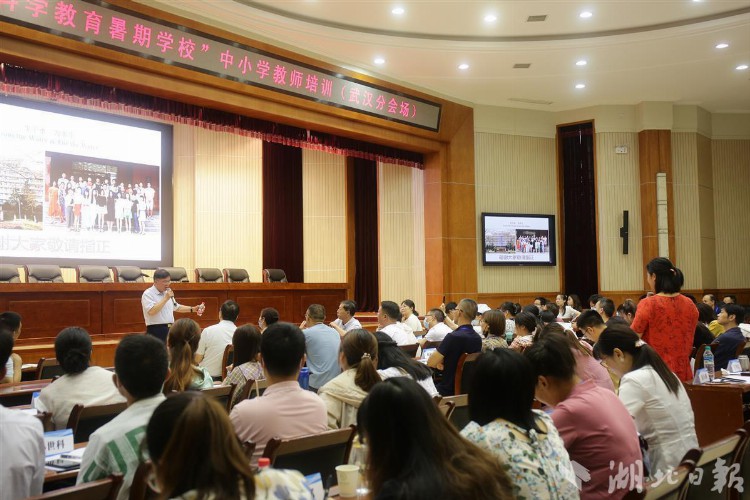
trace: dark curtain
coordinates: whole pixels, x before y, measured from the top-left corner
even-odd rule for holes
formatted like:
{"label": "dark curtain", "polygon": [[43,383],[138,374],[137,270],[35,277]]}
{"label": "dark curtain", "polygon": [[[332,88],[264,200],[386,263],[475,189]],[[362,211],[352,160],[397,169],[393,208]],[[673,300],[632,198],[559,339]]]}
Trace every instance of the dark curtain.
{"label": "dark curtain", "polygon": [[284,269],[289,282],[304,282],[303,232],[302,153],[301,148],[263,141],[263,268]]}
{"label": "dark curtain", "polygon": [[354,298],[360,311],[374,312],[378,310],[379,304],[379,267],[377,177],[377,166],[375,161],[354,158],[354,190],[355,248],[355,270]]}
{"label": "dark curtain", "polygon": [[565,292],[578,294],[585,306],[589,295],[598,292],[597,244],[596,235],[595,191],[593,136],[593,126],[591,122],[558,128],[558,137],[563,173],[563,222],[565,246]]}

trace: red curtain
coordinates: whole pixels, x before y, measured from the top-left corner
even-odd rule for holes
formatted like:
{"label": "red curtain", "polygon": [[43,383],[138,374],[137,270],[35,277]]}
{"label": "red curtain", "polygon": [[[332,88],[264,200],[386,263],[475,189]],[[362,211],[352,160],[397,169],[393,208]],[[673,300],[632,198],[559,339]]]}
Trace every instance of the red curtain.
{"label": "red curtain", "polygon": [[[301,148],[263,141],[263,148],[263,268],[284,269],[288,282],[304,282],[302,164],[302,152]],[[321,237],[330,237],[330,235],[321,235]]]}
{"label": "red curtain", "polygon": [[355,276],[354,297],[360,311],[377,311],[379,306],[379,249],[378,234],[377,165],[375,161],[353,158],[354,168],[354,208],[355,230]]}

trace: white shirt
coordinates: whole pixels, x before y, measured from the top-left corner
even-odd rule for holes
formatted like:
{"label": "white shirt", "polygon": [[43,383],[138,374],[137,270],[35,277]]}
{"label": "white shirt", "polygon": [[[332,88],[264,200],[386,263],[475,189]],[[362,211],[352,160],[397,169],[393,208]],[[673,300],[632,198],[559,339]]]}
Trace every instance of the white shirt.
{"label": "white shirt", "polygon": [[439,322],[429,330],[425,337],[426,341],[442,341],[446,335],[452,331],[448,325],[443,322]]}
{"label": "white shirt", "polygon": [[204,356],[199,366],[207,368],[212,377],[220,376],[222,371],[222,366],[223,356],[226,346],[231,344],[233,335],[237,327],[233,322],[225,320],[221,320],[218,324],[210,326],[204,329],[201,335],[196,353]]}
{"label": "white shirt", "polygon": [[174,323],[174,310],[180,305],[173,299],[167,301],[163,306],[159,312],[153,315],[147,313],[159,302],[164,298],[165,292],[159,292],[154,285],[143,291],[142,300],[142,305],[144,318],[146,325],[170,324]]}
{"label": "white shirt", "polygon": [[2,453],[0,460],[0,484],[2,488],[0,495],[1,500],[17,500],[24,499],[30,496],[41,495],[44,479],[45,469],[44,465],[45,455],[45,450],[42,425],[40,420],[19,410],[13,410],[0,406],[0,449]]}
{"label": "white shirt", "polygon": [[[412,378],[409,374],[396,367],[391,367],[381,370],[377,370],[382,380],[394,377],[405,377]],[[431,398],[440,395],[431,376],[426,378],[421,380],[417,380],[417,382],[428,394]]]}
{"label": "white shirt", "polygon": [[341,320],[337,318],[337,319],[333,321],[333,324],[344,330],[346,332],[356,329],[361,329],[362,325],[356,318],[352,317],[347,323],[343,324]]}
{"label": "white shirt", "polygon": [[143,190],[145,197],[146,201],[152,201],[154,200],[155,192],[154,188],[150,187],[148,187]]}
{"label": "white shirt", "polygon": [[390,336],[399,346],[404,345],[412,345],[417,343],[416,337],[411,329],[403,323],[394,323],[385,327],[378,329]]}
{"label": "white shirt", "polygon": [[72,409],[77,404],[90,405],[101,405],[125,402],[125,398],[120,394],[113,382],[113,373],[98,366],[91,366],[83,372],[73,375],[68,374],[64,375],[43,389],[35,403],[36,410],[52,412],[52,421],[56,430],[65,429]]}
{"label": "white shirt", "polygon": [[404,320],[403,323],[410,327],[413,332],[422,332],[423,327],[417,316],[413,314],[410,314],[409,317]]}

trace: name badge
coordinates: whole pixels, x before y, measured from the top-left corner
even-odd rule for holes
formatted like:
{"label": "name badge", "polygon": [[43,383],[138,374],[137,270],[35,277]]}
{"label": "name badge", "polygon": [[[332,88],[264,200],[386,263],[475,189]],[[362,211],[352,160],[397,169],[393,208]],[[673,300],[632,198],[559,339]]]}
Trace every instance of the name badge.
{"label": "name badge", "polygon": [[707,370],[704,368],[700,368],[695,374],[694,380],[693,383],[697,385],[709,383],[710,379]]}
{"label": "name badge", "polygon": [[53,431],[44,433],[45,457],[71,452],[74,450],[74,442],[73,431],[70,429],[65,429],[63,430]]}
{"label": "name badge", "polygon": [[727,370],[731,373],[735,373],[733,374],[740,373],[742,370],[741,365],[739,361],[739,359],[733,359],[728,362],[728,365]]}

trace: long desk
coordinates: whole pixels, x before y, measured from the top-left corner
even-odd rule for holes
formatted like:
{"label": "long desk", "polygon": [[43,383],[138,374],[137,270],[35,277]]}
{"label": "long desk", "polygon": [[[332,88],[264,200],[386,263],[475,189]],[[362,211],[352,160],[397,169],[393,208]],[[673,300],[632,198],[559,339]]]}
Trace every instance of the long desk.
{"label": "long desk", "polygon": [[743,409],[743,395],[750,391],[750,384],[736,384],[716,383],[701,385],[695,385],[691,383],[684,383],[685,388],[690,399],[694,414],[696,432],[699,444],[702,447],[727,437],[743,426],[744,422]]}

